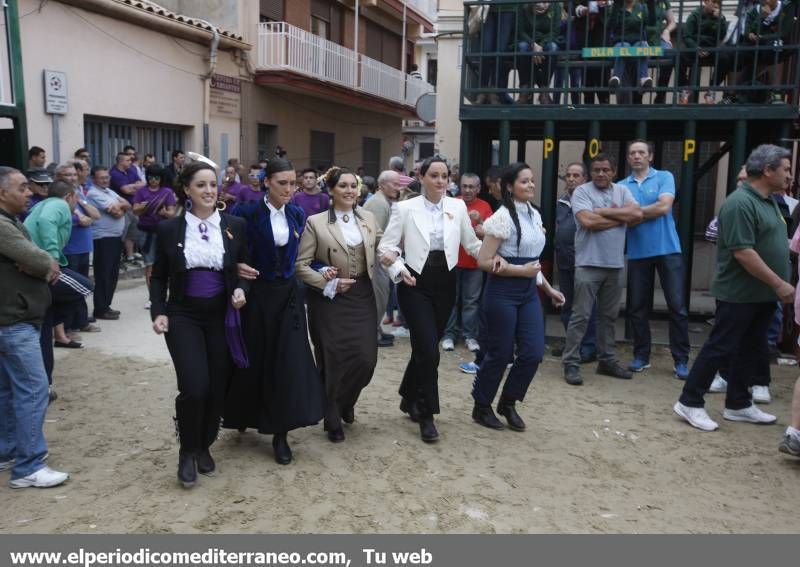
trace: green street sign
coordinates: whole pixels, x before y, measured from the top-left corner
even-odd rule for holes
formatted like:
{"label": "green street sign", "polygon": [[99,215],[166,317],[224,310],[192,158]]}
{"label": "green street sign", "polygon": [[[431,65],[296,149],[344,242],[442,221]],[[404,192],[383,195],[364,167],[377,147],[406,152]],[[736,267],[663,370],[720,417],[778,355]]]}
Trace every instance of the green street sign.
{"label": "green street sign", "polygon": [[583,47],[581,54],[583,58],[629,57],[659,57],[663,55],[663,48],[659,46],[653,46],[651,47]]}

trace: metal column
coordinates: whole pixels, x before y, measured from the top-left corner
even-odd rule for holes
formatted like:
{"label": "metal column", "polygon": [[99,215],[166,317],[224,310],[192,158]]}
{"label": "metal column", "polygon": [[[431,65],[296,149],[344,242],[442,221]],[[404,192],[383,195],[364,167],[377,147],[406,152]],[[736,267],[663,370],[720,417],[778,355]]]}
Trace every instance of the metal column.
{"label": "metal column", "polygon": [[727,183],[727,195],[735,190],[738,173],[746,158],[747,142],[747,120],[737,120],[734,126],[733,144],[732,149],[729,155]]}
{"label": "metal column", "polygon": [[690,297],[693,256],[693,231],[695,204],[696,198],[694,173],[698,146],[696,138],[696,123],[693,119],[684,123],[682,166],[679,197],[679,215],[678,230],[685,263],[684,288],[685,304],[688,312],[690,309]]}
{"label": "metal column", "polygon": [[499,123],[499,165],[502,167],[509,164],[510,152],[510,120],[501,120]]}
{"label": "metal column", "polygon": [[[635,136],[638,139],[647,140],[647,130],[648,130],[646,121],[638,121],[636,125]],[[622,154],[624,150],[622,147],[620,153]],[[622,158],[622,155],[619,157]]]}
{"label": "metal column", "polygon": [[[558,145],[555,134],[555,121],[544,121],[544,128],[541,182],[541,213],[544,226],[550,231],[554,232],[555,224],[555,212],[557,196],[557,176],[558,154]],[[551,245],[545,248],[545,261],[552,261],[553,252]]]}

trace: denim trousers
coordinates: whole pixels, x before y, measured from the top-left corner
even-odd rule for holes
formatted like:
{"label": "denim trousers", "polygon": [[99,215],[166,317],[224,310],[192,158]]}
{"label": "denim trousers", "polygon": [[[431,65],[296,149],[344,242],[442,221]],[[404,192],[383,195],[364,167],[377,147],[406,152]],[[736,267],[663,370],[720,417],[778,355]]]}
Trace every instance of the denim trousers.
{"label": "denim trousers", "polygon": [[463,332],[464,339],[477,339],[478,333],[479,313],[484,276],[482,271],[477,268],[456,268],[456,296],[453,311],[448,321],[444,337],[456,341]]}
{"label": "denim trousers", "polygon": [[685,304],[683,289],[684,271],[683,254],[677,253],[628,261],[628,281],[630,300],[628,314],[633,331],[634,357],[640,360],[649,361],[651,350],[651,336],[649,322],[651,313],[650,302],[654,288],[654,275],[657,270],[669,312],[669,336],[670,350],[675,362],[687,363],[690,349],[688,326],[688,311]]}
{"label": "denim trousers", "polygon": [[33,474],[44,466],[44,457],[48,450],[43,431],[45,416],[48,405],[48,382],[43,363],[39,341],[40,331],[31,323],[17,323],[0,327],[0,461],[16,460],[11,475],[12,480]]}
{"label": "denim trousers", "polygon": [[[565,303],[562,307],[560,313],[560,317],[566,331],[568,328],[572,312],[574,299],[574,268],[559,268],[559,288],[565,297]],[[595,355],[596,349],[597,307],[593,305],[590,317],[586,331],[581,341],[580,351],[581,357],[586,356]]]}
{"label": "denim trousers", "polygon": [[774,315],[775,302],[737,303],[718,301],[713,327],[708,339],[695,360],[680,397],[680,403],[690,407],[704,407],[704,396],[711,384],[718,369],[723,368],[730,361],[725,407],[732,410],[743,409],[750,406],[752,401],[748,388],[752,381],[751,372],[768,360],[767,330]]}
{"label": "denim trousers", "polygon": [[519,69],[519,75],[520,85],[525,86],[531,86],[531,75],[538,88],[548,88],[550,81],[557,66],[557,59],[555,53],[559,52],[559,46],[554,42],[547,42],[542,46],[543,50],[542,54],[544,61],[540,64],[533,64],[533,52],[531,44],[523,41],[518,43],[517,47],[519,52],[532,54],[518,57],[517,65]]}
{"label": "denim trousers", "polygon": [[[637,74],[636,79],[640,80],[648,76],[648,65],[649,61],[648,57],[628,58],[619,57],[614,59],[613,75],[619,77],[623,84],[638,86],[638,84],[633,77],[626,76],[625,71],[631,66],[630,63],[633,59]],[[618,42],[613,47],[648,47],[647,41],[639,41],[632,44],[625,42]]]}
{"label": "denim trousers", "polygon": [[577,267],[575,271],[575,295],[572,313],[567,330],[566,342],[562,360],[565,367],[578,367],[580,363],[580,346],[587,329],[592,312],[596,303],[597,317],[597,349],[598,359],[603,362],[612,363],[616,361],[615,348],[615,324],[618,314],[623,288],[623,268]]}
{"label": "denim trousers", "polygon": [[[504,385],[501,397],[509,400],[522,401],[544,355],[544,318],[535,279],[488,275],[481,308],[486,328],[483,349],[484,355],[474,381],[472,395],[476,403],[488,406],[493,402],[509,360],[513,357],[515,345],[517,353]],[[509,263],[520,265],[534,260],[530,258],[510,258]]]}

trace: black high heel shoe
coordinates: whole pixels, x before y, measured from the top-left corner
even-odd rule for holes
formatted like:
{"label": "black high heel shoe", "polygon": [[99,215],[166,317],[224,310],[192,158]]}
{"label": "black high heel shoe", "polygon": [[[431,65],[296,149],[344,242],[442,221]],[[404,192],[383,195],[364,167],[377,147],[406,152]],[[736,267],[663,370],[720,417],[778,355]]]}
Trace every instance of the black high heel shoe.
{"label": "black high heel shoe", "polygon": [[197,465],[195,453],[185,452],[179,452],[179,461],[177,474],[178,480],[184,488],[191,488],[196,484],[197,478]]}
{"label": "black high heel shoe", "polygon": [[279,464],[284,465],[288,465],[292,460],[292,453],[289,444],[288,445],[287,433],[278,433],[273,436],[272,443],[275,461]]}

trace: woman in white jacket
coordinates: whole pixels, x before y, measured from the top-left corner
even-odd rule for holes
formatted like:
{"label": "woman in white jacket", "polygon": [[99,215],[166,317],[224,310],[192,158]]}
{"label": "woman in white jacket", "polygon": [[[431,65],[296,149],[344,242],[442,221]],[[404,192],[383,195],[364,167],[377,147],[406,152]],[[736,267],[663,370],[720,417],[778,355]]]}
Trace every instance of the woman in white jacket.
{"label": "woman in white jacket", "polygon": [[464,201],[446,196],[449,179],[449,167],[443,158],[436,156],[425,159],[420,169],[423,192],[421,196],[397,203],[380,244],[379,251],[392,279],[398,284],[398,301],[409,329],[412,351],[400,388],[401,402],[400,409],[420,425],[421,439],[426,442],[438,441],[438,434],[432,416],[439,413],[438,378],[439,351],[438,346],[454,304],[456,276],[454,269],[458,260],[459,246],[463,246],[470,255],[477,257],[481,244],[472,227]]}

